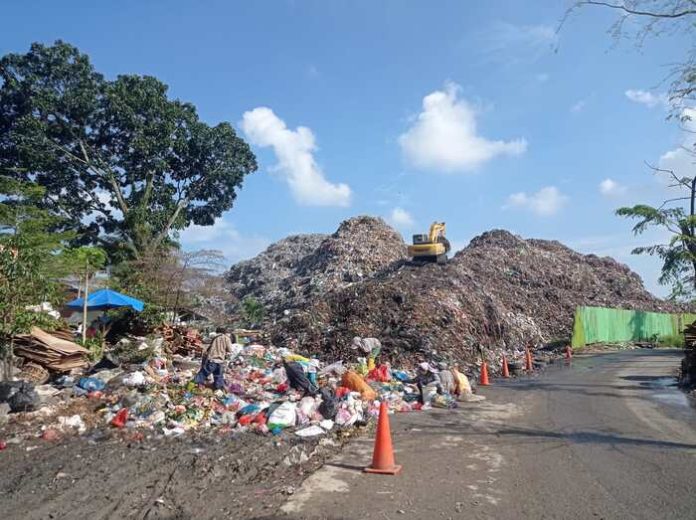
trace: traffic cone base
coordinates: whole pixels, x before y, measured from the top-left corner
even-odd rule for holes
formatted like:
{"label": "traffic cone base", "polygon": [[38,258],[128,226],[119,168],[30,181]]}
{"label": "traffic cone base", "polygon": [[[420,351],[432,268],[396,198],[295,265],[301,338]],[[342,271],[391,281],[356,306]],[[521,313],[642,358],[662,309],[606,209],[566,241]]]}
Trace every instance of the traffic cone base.
{"label": "traffic cone base", "polygon": [[525,362],[525,368],[526,370],[531,372],[533,369],[533,364],[532,359],[531,352],[529,348],[526,349]]}
{"label": "traffic cone base", "polygon": [[402,465],[395,465],[391,468],[385,469],[377,469],[370,467],[368,467],[363,470],[365,473],[376,474],[397,475],[402,469]]}
{"label": "traffic cone base", "polygon": [[479,384],[481,386],[489,386],[490,384],[488,374],[487,363],[483,362],[481,369],[480,379]]}
{"label": "traffic cone base", "polygon": [[395,464],[389,422],[387,405],[385,401],[381,401],[380,408],[372,464],[363,471],[367,473],[377,474],[396,475],[401,471],[402,466]]}
{"label": "traffic cone base", "polygon": [[503,355],[502,362],[502,377],[505,378],[509,378],[510,376],[509,369],[506,357],[507,356]]}

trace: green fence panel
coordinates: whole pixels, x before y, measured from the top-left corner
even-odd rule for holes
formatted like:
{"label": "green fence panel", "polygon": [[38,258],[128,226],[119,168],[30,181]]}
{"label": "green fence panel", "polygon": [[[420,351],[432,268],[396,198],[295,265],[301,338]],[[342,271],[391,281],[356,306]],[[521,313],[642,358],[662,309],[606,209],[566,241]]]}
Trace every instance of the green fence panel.
{"label": "green fence panel", "polygon": [[614,343],[630,341],[647,340],[658,337],[672,336],[681,334],[685,326],[696,320],[696,314],[673,314],[598,307],[582,307],[576,309],[572,341],[572,347],[578,347],[595,343]]}

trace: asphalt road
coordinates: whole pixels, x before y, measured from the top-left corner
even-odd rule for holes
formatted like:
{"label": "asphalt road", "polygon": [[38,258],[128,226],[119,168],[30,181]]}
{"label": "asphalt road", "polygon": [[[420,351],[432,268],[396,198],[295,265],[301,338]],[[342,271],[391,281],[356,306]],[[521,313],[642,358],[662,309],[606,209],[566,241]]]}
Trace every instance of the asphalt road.
{"label": "asphalt road", "polygon": [[404,466],[402,474],[394,477],[362,474],[359,470],[371,460],[371,439],[354,442],[341,456],[310,477],[274,518],[311,519],[349,519],[364,518],[395,519],[455,518],[534,519],[696,519],[696,414],[683,394],[673,386],[681,352],[637,350],[574,359],[570,366],[551,367],[542,375],[509,382],[494,381],[494,386],[482,389],[486,402],[465,404],[456,412],[438,411],[390,416],[397,461]]}

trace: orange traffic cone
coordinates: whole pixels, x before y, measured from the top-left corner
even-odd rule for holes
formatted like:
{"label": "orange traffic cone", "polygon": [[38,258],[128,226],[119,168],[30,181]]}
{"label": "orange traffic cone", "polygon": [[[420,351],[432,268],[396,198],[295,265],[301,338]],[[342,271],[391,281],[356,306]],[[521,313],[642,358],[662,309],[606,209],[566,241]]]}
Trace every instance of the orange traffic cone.
{"label": "orange traffic cone", "polygon": [[370,473],[394,475],[401,471],[402,466],[395,464],[389,422],[387,404],[383,400],[380,405],[380,410],[377,428],[375,445],[373,455],[372,465],[364,469],[364,472]]}
{"label": "orange traffic cone", "polygon": [[533,369],[532,359],[531,352],[529,348],[530,347],[526,347],[525,360],[525,370],[531,372]]}
{"label": "orange traffic cone", "polygon": [[509,369],[506,357],[503,353],[502,362],[502,377],[507,378],[511,377],[510,376]]}
{"label": "orange traffic cone", "polygon": [[481,367],[480,379],[479,384],[481,386],[488,386],[490,385],[487,366],[487,363],[484,361]]}
{"label": "orange traffic cone", "polygon": [[565,355],[565,359],[569,361],[570,360],[571,360],[573,356],[572,354],[572,350],[570,346],[567,346],[566,348]]}

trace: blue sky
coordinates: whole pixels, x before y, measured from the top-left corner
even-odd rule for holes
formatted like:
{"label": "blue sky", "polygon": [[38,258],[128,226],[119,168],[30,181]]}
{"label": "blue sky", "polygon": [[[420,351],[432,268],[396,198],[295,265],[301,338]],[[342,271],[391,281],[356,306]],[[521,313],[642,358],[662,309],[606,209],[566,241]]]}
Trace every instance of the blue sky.
{"label": "blue sky", "polygon": [[662,237],[657,233],[639,239],[630,236],[631,223],[612,216],[617,206],[657,200],[668,192],[643,163],[692,166],[678,150],[690,138],[666,118],[663,94],[670,64],[682,57],[687,42],[675,36],[650,41],[639,51],[630,41],[614,47],[607,33],[614,13],[591,8],[570,18],[560,32],[556,31],[565,3],[556,1],[429,2],[406,0],[373,1],[179,1],[63,2],[27,0],[4,5],[0,53],[26,51],[32,41],[66,40],[90,55],[97,69],[111,77],[121,73],[153,74],[170,85],[170,95],[195,103],[202,118],[211,123],[229,120],[252,145],[261,165],[258,172],[248,177],[234,207],[212,228],[188,230],[182,234],[185,247],[222,249],[231,261],[252,256],[273,241],[292,233],[332,232],[344,218],[360,214],[379,215],[394,223],[406,236],[426,230],[432,220],[446,220],[450,239],[461,248],[475,235],[492,228],[506,228],[525,237],[556,239],[581,251],[613,256],[640,272],[649,290],[665,294],[657,285],[658,260],[630,256],[630,248]]}

